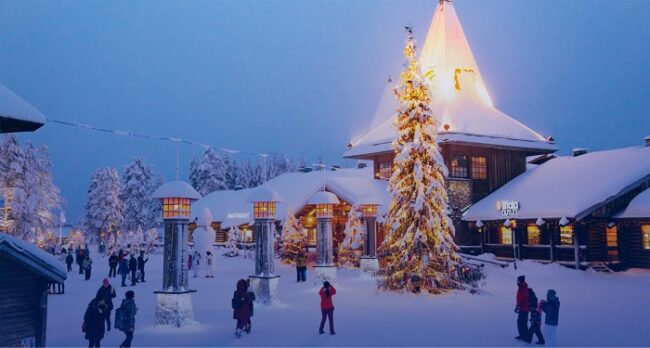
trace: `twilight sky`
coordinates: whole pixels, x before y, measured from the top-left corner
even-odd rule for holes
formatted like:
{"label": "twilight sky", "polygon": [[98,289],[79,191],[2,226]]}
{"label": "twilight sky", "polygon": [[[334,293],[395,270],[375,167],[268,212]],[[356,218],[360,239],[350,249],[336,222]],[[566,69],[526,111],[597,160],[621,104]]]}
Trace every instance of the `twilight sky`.
{"label": "twilight sky", "polygon": [[[438,1],[433,0],[385,1],[374,0],[246,1],[36,1],[0,0],[0,81],[51,118],[143,133],[186,138],[203,143],[253,152],[279,151],[294,159],[304,158],[311,164],[320,155],[329,164],[354,165],[340,158],[350,138],[367,130],[389,73],[401,69],[404,25],[413,25],[418,40],[423,41]],[[576,146],[594,150],[642,144],[642,137],[650,133],[650,0],[543,1],[454,0],[455,7],[496,107],[544,135],[553,135],[563,155]],[[114,136],[49,123],[33,134],[19,136],[50,147],[56,182],[67,200],[68,220],[75,223],[81,216],[90,174],[98,166],[113,166],[120,169],[136,155],[149,160],[166,180],[174,178],[175,145],[166,142]],[[181,176],[185,177],[190,158],[203,150],[186,145],[181,148]]]}

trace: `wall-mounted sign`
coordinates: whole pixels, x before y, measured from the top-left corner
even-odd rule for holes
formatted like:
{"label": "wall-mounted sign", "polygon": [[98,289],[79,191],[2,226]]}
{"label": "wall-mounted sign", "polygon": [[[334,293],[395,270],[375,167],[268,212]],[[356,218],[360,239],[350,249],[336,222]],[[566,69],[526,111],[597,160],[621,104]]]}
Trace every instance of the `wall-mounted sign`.
{"label": "wall-mounted sign", "polygon": [[497,210],[501,212],[503,216],[509,217],[510,216],[516,216],[520,208],[520,204],[518,201],[510,200],[500,200],[496,202],[496,206]]}
{"label": "wall-mounted sign", "polygon": [[226,218],[231,219],[246,219],[250,218],[251,214],[248,212],[240,212],[238,213],[227,213],[227,214]]}

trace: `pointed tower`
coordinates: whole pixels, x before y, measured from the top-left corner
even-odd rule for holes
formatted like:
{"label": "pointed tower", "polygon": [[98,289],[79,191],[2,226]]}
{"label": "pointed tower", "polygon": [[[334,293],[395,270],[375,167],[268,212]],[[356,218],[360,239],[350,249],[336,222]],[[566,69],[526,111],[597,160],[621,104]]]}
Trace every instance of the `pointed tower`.
{"label": "pointed tower", "polygon": [[[418,59],[432,96],[431,109],[438,120],[439,130],[439,142],[449,173],[450,206],[458,211],[483,197],[526,170],[526,156],[551,153],[557,150],[554,144],[538,133],[500,111],[494,106],[459,19],[451,2],[444,2],[437,6]],[[343,157],[355,159],[373,160],[376,178],[386,179],[390,176],[394,155],[390,146],[397,134],[394,124],[398,105],[392,92],[395,83],[388,83],[368,131],[364,136],[354,142]]]}

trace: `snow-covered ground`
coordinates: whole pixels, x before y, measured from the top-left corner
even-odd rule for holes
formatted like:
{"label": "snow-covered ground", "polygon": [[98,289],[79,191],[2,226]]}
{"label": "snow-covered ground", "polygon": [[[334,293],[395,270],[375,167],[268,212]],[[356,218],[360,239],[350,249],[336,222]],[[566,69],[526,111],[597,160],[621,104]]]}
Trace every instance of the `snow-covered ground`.
{"label": "snow-covered ground", "polygon": [[[556,289],[561,301],[558,337],[558,344],[565,346],[650,346],[650,270],[632,270],[624,273],[610,274],[576,271],[556,265],[544,265],[526,261],[519,263],[518,270],[486,265],[487,283],[480,295],[458,292],[438,296],[388,293],[376,290],[375,282],[357,270],[339,270],[339,284],[334,299],[337,336],[317,335],[320,317],[318,289],[310,280],[313,276],[312,269],[308,270],[308,283],[296,283],[294,269],[277,263],[276,272],[281,275],[280,304],[272,307],[256,306],[252,333],[237,340],[233,335],[235,324],[230,306],[230,300],[237,279],[247,277],[254,268],[252,259],[218,257],[215,278],[190,278],[191,287],[198,290],[193,299],[195,314],[200,326],[190,329],[153,328],[155,301],[154,291],[161,287],[161,272],[162,254],[152,256],[147,269],[147,282],[134,287],[120,288],[118,278],[112,279],[118,293],[117,306],[128,289],[135,289],[138,309],[134,346],[529,346],[516,340],[516,316],[514,309],[517,275],[525,274],[531,287],[542,297],[548,288]],[[94,273],[88,282],[74,272],[69,274],[65,295],[49,296],[47,342],[49,346],[86,346],[81,327],[84,310],[109,270],[106,259],[95,257]],[[119,346],[124,337],[122,332],[114,330],[105,335],[102,346]]]}

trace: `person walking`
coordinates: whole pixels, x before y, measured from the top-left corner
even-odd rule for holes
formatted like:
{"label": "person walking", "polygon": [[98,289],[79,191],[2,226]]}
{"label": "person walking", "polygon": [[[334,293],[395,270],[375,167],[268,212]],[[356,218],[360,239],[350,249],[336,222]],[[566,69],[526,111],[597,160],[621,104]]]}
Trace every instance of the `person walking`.
{"label": "person walking", "polygon": [[136,275],[137,268],[138,264],[137,260],[133,254],[131,254],[128,263],[128,268],[131,273],[131,286],[135,286],[137,282]]}
{"label": "person walking", "polygon": [[133,339],[135,324],[135,315],[137,314],[138,308],[135,303],[134,299],[135,293],[131,289],[125,293],[125,299],[123,299],[121,305],[116,311],[116,318],[115,327],[124,332],[126,337],[124,341],[121,343],[120,348],[125,347],[130,347]]}
{"label": "person walking", "polygon": [[109,273],[108,277],[111,278],[116,277],[116,272],[118,264],[118,258],[114,251],[112,252],[108,260],[109,266]]}
{"label": "person walking", "polygon": [[196,278],[199,276],[199,273],[201,265],[200,262],[201,258],[201,254],[197,251],[195,251],[193,256],[192,259],[192,260],[194,264],[192,268],[193,272],[193,277]]}
{"label": "person walking", "polygon": [[553,347],[557,346],[557,332],[559,315],[560,303],[559,299],[555,290],[549,289],[547,293],[547,299],[541,301],[540,306],[545,314],[544,336],[546,339],[546,346]]}
{"label": "person walking", "polygon": [[100,347],[100,343],[104,336],[104,322],[106,307],[102,295],[98,293],[95,297],[89,304],[84,315],[84,318],[82,326],[82,331],[85,332],[85,337],[89,342],[89,347]]}
{"label": "person walking", "polygon": [[137,266],[140,273],[140,282],[145,282],[145,265],[148,261],[148,257],[146,260],[144,256],[144,251],[141,251],[139,256],[137,259]]}
{"label": "person walking", "polygon": [[129,271],[128,261],[127,261],[126,257],[122,257],[121,261],[119,261],[118,272],[121,276],[121,286],[123,287],[127,286],[125,282],[128,275]]}
{"label": "person walking", "polygon": [[528,343],[531,343],[534,335],[536,335],[538,340],[537,340],[536,344],[541,345],[545,344],[545,341],[541,331],[541,316],[542,310],[538,303],[538,299],[533,289],[529,287],[529,293],[528,297],[530,312],[530,326],[528,330],[527,335],[524,341]]}
{"label": "person walking", "polygon": [[111,331],[111,313],[114,307],[113,301],[112,299],[116,297],[116,293],[114,289],[107,278],[104,278],[101,286],[98,290],[97,294],[101,294],[105,304],[106,304],[105,320],[106,324],[106,331]]}
{"label": "person walking", "polygon": [[213,269],[213,264],[214,262],[212,253],[209,251],[207,251],[206,254],[206,278],[214,278]]}
{"label": "person walking", "polygon": [[319,334],[324,334],[324,327],[326,319],[329,319],[329,327],[330,335],[335,335],[333,318],[334,306],[332,300],[332,296],[336,295],[336,289],[327,281],[325,281],[322,288],[320,289],[319,294],[321,299],[321,303],[320,305],[321,309],[322,317],[319,328]]}
{"label": "person walking", "polygon": [[85,259],[82,264],[85,274],[85,280],[89,280],[91,276],[92,266],[93,261],[92,260],[88,254],[85,258]]}
{"label": "person walking", "polygon": [[61,262],[64,263],[66,262],[67,255],[68,255],[67,251],[65,247],[62,247],[60,251],[60,253],[59,257]]}
{"label": "person walking", "polygon": [[254,302],[256,299],[255,295],[253,291],[249,291],[248,289],[250,286],[250,280],[247,280],[247,294],[250,301],[249,306],[250,304],[250,314],[247,321],[243,331],[250,335],[252,328],[252,323],[251,319],[254,314]]}
{"label": "person walking", "polygon": [[297,282],[305,282],[306,280],[306,271],[307,267],[306,262],[306,257],[303,251],[301,251],[303,250],[299,251],[295,258],[296,269],[297,277]]}
{"label": "person walking", "polygon": [[528,315],[529,311],[528,294],[528,286],[525,280],[525,276],[523,274],[517,278],[517,284],[518,288],[516,296],[516,306],[515,311],[518,315],[517,320],[518,336],[515,337],[516,339],[523,340],[525,339],[528,331]]}
{"label": "person walking", "polygon": [[84,250],[79,246],[78,246],[75,253],[76,258],[75,260],[77,264],[79,267],[79,274],[83,274],[83,269],[82,265],[85,258]]}
{"label": "person walking", "polygon": [[74,261],[74,256],[73,258],[72,253],[68,253],[68,254],[65,261],[67,266],[67,271],[70,272],[72,271],[72,265]]}
{"label": "person walking", "polygon": [[252,301],[249,295],[247,281],[241,278],[237,283],[235,292],[231,301],[233,310],[233,319],[237,320],[235,335],[238,339],[242,336],[242,332],[245,328],[250,319],[251,305]]}

